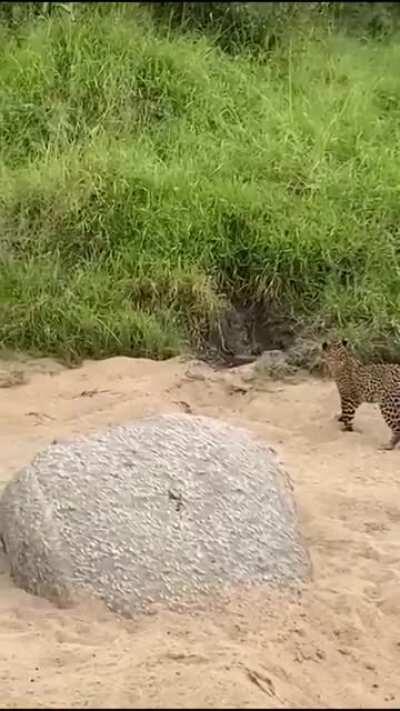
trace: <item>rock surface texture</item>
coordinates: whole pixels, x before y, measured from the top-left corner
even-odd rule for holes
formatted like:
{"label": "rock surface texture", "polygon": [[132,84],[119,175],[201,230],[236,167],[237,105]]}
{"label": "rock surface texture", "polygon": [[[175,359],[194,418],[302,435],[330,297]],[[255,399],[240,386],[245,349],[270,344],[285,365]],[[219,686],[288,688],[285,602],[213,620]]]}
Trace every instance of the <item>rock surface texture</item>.
{"label": "rock surface texture", "polygon": [[231,586],[265,582],[286,585],[301,582],[311,574],[310,560],[298,528],[296,509],[290,482],[272,450],[245,430],[206,417],[182,415],[163,415],[142,419],[89,437],[52,445],[37,456],[4,490],[0,503],[0,532],[15,583],[29,592],[66,601],[78,591],[100,597],[113,611],[129,615],[158,602],[172,603],[213,591],[224,591]]}

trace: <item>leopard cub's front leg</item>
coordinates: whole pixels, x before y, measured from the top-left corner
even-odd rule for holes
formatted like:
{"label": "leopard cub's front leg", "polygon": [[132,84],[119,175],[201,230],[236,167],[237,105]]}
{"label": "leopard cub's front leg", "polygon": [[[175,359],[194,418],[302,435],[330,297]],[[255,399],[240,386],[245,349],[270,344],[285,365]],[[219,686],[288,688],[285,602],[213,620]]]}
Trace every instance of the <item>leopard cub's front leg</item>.
{"label": "leopard cub's front leg", "polygon": [[338,417],[338,421],[342,422],[344,431],[353,431],[353,423],[355,414],[358,407],[358,403],[350,399],[345,397],[341,397],[341,413]]}

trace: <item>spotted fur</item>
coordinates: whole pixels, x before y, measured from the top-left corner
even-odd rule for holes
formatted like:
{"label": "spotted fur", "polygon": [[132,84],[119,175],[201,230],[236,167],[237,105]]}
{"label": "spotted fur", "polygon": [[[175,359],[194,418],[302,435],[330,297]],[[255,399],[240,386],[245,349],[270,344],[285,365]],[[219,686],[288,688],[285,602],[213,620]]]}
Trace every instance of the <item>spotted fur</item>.
{"label": "spotted fur", "polygon": [[392,431],[392,438],[387,448],[392,449],[400,440],[400,365],[383,363],[362,364],[351,351],[347,340],[328,342],[322,345],[324,360],[332,377],[335,381],[339,394],[341,406],[341,413],[338,418],[343,424],[346,431],[352,431],[354,417],[357,409],[363,403],[379,403],[381,413],[386,423]]}

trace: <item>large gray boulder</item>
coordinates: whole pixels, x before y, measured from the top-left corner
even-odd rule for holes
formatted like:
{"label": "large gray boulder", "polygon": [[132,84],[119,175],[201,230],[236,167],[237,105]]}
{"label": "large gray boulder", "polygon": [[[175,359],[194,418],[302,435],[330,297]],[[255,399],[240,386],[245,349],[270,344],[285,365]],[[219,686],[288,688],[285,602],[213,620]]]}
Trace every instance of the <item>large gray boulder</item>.
{"label": "large gray boulder", "polygon": [[0,533],[15,583],[30,592],[66,602],[78,592],[98,596],[114,611],[128,615],[157,602],[178,602],[204,592],[227,590],[231,585],[265,581],[288,585],[302,580],[310,574],[310,560],[299,532],[291,485],[272,450],[246,431],[209,418],[179,414],[156,416],[112,428],[100,434],[63,443],[55,443],[37,456],[4,490],[0,503]]}

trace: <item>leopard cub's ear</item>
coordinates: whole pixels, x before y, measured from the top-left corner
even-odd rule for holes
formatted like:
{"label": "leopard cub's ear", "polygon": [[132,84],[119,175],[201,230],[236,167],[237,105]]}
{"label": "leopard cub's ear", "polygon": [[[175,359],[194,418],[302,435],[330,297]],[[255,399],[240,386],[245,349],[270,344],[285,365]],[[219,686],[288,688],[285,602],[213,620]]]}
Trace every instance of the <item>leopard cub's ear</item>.
{"label": "leopard cub's ear", "polygon": [[328,342],[324,341],[322,344],[322,350],[325,351],[327,350],[328,346]]}
{"label": "leopard cub's ear", "polygon": [[342,339],[342,345],[345,347],[349,346],[348,345],[348,340],[346,339]]}

